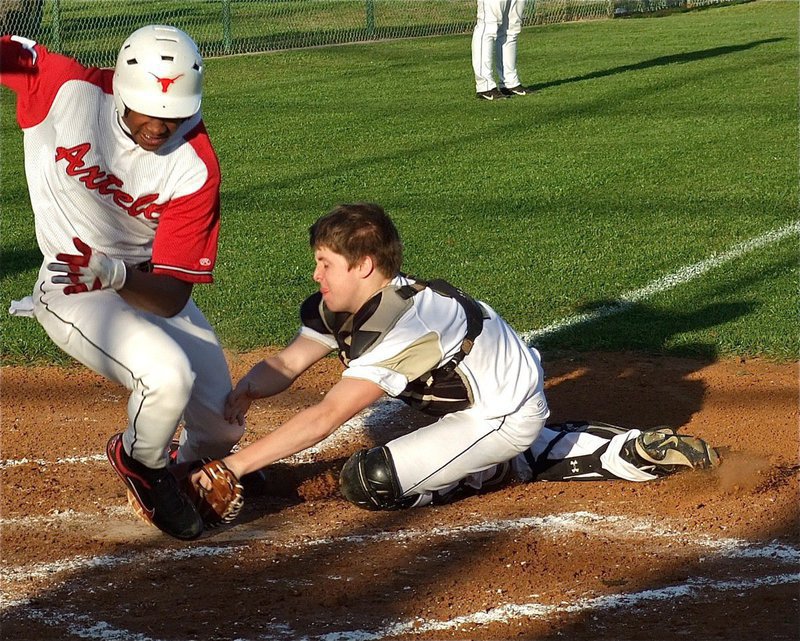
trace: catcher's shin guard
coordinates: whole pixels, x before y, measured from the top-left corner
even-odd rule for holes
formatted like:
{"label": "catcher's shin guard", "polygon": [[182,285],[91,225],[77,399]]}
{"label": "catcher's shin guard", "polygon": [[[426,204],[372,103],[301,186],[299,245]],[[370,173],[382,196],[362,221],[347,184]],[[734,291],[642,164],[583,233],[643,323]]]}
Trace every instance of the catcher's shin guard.
{"label": "catcher's shin guard", "polygon": [[[569,422],[546,424],[538,442],[546,442],[546,446],[535,451],[532,447],[515,458],[512,463],[516,477],[523,481],[592,481],[619,478],[611,471],[606,468],[602,459],[612,439],[628,432],[626,428],[596,421],[567,421]],[[561,445],[575,441],[582,434],[593,436],[598,444],[593,451],[586,451],[577,455],[567,455],[559,451]]]}
{"label": "catcher's shin guard", "polygon": [[385,447],[376,447],[369,450],[361,450],[350,457],[340,472],[340,490],[347,500],[362,508],[370,510],[393,510],[409,507],[417,500],[417,496],[402,498],[400,489],[397,484],[396,475],[390,451]]}
{"label": "catcher's shin guard", "polygon": [[700,438],[679,434],[671,428],[658,428],[644,431],[634,439],[627,442],[623,448],[622,455],[630,462],[642,467],[643,463],[651,473],[662,476],[676,472],[683,468],[700,469],[709,469],[717,467],[721,462],[717,451]]}

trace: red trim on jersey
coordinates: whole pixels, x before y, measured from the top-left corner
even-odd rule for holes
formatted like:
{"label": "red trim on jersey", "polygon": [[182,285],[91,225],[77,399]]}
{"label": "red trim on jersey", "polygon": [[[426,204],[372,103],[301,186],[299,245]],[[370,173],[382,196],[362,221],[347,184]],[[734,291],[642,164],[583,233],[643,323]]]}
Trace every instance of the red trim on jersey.
{"label": "red trim on jersey", "polygon": [[205,184],[196,192],[187,196],[172,199],[165,210],[160,214],[152,251],[153,272],[165,274],[193,283],[205,283],[214,282],[212,273],[216,260],[220,218],[219,188],[221,177],[218,159],[202,122],[185,136],[187,141],[207,167],[208,174]]}
{"label": "red trim on jersey", "polygon": [[31,52],[9,36],[3,36],[0,40],[0,83],[15,92],[17,96],[17,120],[21,128],[30,128],[42,122],[48,114],[58,91],[64,83],[70,80],[82,80],[100,87],[107,93],[112,93],[113,71],[96,68],[85,68],[74,59],[55,53],[50,53],[44,45],[35,44],[36,59],[35,64]]}

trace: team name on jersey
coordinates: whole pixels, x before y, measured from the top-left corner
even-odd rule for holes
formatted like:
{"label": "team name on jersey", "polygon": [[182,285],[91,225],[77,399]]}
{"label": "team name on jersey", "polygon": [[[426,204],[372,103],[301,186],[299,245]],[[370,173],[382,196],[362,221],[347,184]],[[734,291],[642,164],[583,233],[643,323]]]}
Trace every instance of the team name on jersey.
{"label": "team name on jersey", "polygon": [[89,190],[95,190],[103,196],[111,196],[114,203],[131,217],[141,216],[149,220],[157,220],[167,203],[155,204],[160,194],[152,194],[135,198],[123,190],[124,182],[114,175],[102,171],[98,165],[85,166],[84,158],[91,148],[91,144],[86,142],[68,148],[64,147],[56,147],[55,159],[57,163],[63,160],[67,162],[66,171],[67,175],[75,177]]}

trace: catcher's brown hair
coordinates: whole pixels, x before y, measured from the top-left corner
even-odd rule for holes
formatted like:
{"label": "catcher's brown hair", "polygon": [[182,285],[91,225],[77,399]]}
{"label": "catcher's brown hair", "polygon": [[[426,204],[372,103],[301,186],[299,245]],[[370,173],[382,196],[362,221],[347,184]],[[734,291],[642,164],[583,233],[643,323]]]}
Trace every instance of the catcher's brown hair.
{"label": "catcher's brown hair", "polygon": [[377,269],[387,277],[393,277],[399,273],[402,264],[403,250],[401,239],[393,222],[380,205],[366,202],[348,204],[339,204],[319,219],[309,228],[310,244],[314,250],[324,247],[345,257],[349,267],[353,267],[358,261],[367,256],[371,256]]}

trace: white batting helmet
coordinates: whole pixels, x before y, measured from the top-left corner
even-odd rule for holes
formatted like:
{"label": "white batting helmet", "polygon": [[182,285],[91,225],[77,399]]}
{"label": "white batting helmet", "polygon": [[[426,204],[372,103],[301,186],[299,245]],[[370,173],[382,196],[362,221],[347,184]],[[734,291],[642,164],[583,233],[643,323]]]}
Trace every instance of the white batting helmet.
{"label": "white batting helmet", "polygon": [[171,118],[187,118],[199,111],[202,97],[203,61],[196,44],[186,33],[174,27],[161,25],[150,25],[137,30],[129,36],[122,46],[118,56],[113,81],[113,91],[117,111],[123,116],[126,107],[141,114]]}

